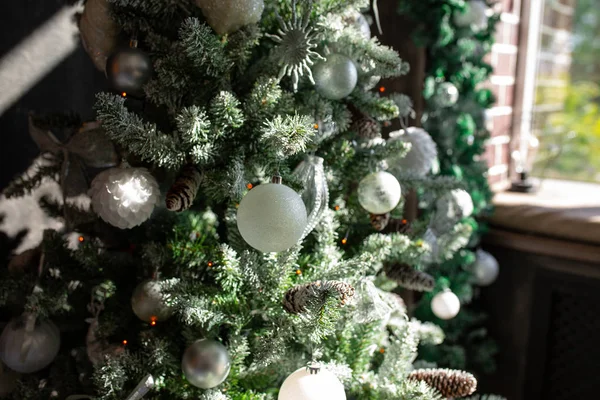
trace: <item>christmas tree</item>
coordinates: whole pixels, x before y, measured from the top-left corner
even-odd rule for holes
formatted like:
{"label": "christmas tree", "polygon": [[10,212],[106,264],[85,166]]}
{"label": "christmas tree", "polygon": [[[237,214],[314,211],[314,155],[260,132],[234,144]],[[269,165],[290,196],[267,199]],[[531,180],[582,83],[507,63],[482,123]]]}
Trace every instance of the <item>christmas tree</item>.
{"label": "christmas tree", "polygon": [[[434,262],[450,259],[471,237],[473,203],[461,180],[431,173],[438,151],[427,131],[417,128],[381,133],[387,121],[412,114],[410,100],[403,96],[383,97],[372,89],[380,79],[401,76],[410,68],[393,50],[379,44],[359,10],[369,5],[366,0],[195,0],[88,0],[79,21],[82,41],[96,67],[105,72],[114,91],[97,94],[97,121],[83,123],[74,115],[30,115],[30,134],[42,152],[32,168],[3,192],[7,198],[25,198],[46,184],[60,187],[60,196],[38,196],[43,209],[60,223],[60,229],[46,230],[39,246],[14,256],[0,278],[0,304],[7,323],[0,337],[0,394],[15,399],[76,398],[111,399],[305,399],[430,399],[465,397],[475,392],[476,379],[468,372],[433,368],[415,361],[419,344],[439,345],[445,338],[439,326],[407,317],[404,301],[391,290],[401,287],[437,293],[430,305],[439,318],[453,318],[461,308],[458,298],[425,272]],[[406,192],[422,192],[423,212],[414,221],[405,219]]]}

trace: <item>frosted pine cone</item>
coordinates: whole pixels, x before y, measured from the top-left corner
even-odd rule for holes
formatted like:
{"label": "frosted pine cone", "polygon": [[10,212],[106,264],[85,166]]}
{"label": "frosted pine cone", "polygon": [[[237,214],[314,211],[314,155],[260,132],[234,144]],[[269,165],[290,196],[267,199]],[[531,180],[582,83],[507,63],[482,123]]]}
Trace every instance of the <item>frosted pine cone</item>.
{"label": "frosted pine cone", "polygon": [[363,139],[373,139],[381,137],[381,129],[379,123],[372,118],[367,116],[363,116],[354,121],[351,127],[351,129],[357,132],[359,137]]}
{"label": "frosted pine cone", "polygon": [[446,369],[423,369],[414,371],[409,374],[408,379],[419,381],[423,381],[429,386],[438,390],[445,398],[458,398],[467,396],[475,392],[477,385],[477,381],[473,375],[465,371]]}
{"label": "frosted pine cone", "polygon": [[283,306],[289,313],[298,314],[305,312],[309,303],[315,303],[324,301],[327,297],[333,294],[339,296],[340,306],[344,305],[354,296],[355,290],[351,285],[340,281],[330,281],[326,282],[318,281],[317,281],[293,287],[287,291],[283,300]]}
{"label": "frosted pine cone", "polygon": [[402,287],[412,290],[429,292],[432,291],[435,285],[435,281],[433,277],[425,272],[419,271],[408,265],[404,264],[386,264],[384,267],[384,271],[387,277],[397,282]]}
{"label": "frosted pine cone", "polygon": [[156,179],[144,168],[112,168],[99,173],[92,182],[89,192],[94,210],[105,222],[122,229],[128,229],[139,225],[147,220],[151,215],[159,199],[159,188]]}

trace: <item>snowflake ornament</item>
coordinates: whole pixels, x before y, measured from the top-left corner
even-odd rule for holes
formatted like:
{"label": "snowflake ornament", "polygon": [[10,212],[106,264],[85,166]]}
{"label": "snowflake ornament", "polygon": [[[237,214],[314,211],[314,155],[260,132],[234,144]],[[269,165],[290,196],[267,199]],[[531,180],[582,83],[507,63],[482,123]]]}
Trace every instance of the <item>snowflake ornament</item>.
{"label": "snowflake ornament", "polygon": [[297,0],[292,0],[292,20],[286,22],[277,12],[277,18],[280,24],[277,34],[267,34],[265,35],[278,43],[273,53],[274,57],[278,62],[281,67],[278,79],[282,79],[285,75],[291,77],[294,91],[297,91],[299,79],[306,74],[311,83],[316,84],[312,75],[311,67],[317,61],[322,61],[326,59],[313,50],[317,47],[315,40],[317,34],[314,27],[310,26],[310,15],[313,4],[312,0],[308,1],[303,15],[299,16],[297,6]]}

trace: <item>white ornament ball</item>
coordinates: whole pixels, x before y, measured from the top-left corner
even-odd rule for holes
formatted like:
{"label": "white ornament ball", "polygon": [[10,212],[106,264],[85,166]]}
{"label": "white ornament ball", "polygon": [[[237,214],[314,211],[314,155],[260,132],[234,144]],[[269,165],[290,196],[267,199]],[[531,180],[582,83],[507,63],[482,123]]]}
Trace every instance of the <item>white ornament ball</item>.
{"label": "white ornament ball", "polygon": [[495,257],[486,251],[479,249],[476,253],[476,260],[472,267],[475,283],[480,286],[487,286],[492,284],[496,279],[499,273],[499,264]]}
{"label": "white ornament ball", "polygon": [[206,339],[202,339],[195,342],[187,348],[184,354],[182,362],[182,369],[187,380],[194,386],[204,389],[208,389],[213,388],[223,383],[229,374],[231,367],[231,363],[227,348],[217,341]]}
{"label": "white ornament ball", "polygon": [[0,360],[11,369],[20,373],[32,373],[43,369],[49,365],[54,360],[58,353],[60,348],[60,333],[56,325],[49,320],[37,320],[32,316],[23,316],[12,319],[4,329],[0,338]]}
{"label": "white ornament ball", "polygon": [[160,193],[157,181],[146,168],[112,168],[99,173],[92,182],[89,193],[94,211],[106,222],[121,229],[129,229],[141,224],[147,220],[151,215],[155,206],[159,200]]}
{"label": "white ornament ball", "polygon": [[371,31],[370,24],[362,13],[356,12],[350,17],[350,21],[352,25],[356,30],[360,32],[365,39],[371,39]]}
{"label": "white ornament ball", "polygon": [[279,391],[278,400],[346,400],[346,397],[343,384],[339,380],[334,374],[321,368],[317,373],[311,368],[304,367],[297,370],[286,378]]}
{"label": "white ornament ball", "polygon": [[246,25],[259,22],[264,10],[264,0],[195,0],[196,4],[201,10],[209,25],[220,35],[234,32]]}
{"label": "white ornament ball", "polygon": [[435,103],[439,106],[445,108],[450,107],[456,104],[459,98],[459,92],[457,88],[453,83],[449,82],[443,82],[438,84],[435,92]]}
{"label": "white ornament ball", "polygon": [[358,188],[358,199],[361,206],[370,213],[379,215],[392,211],[399,203],[401,196],[401,188],[397,179],[390,173],[384,171],[380,171],[368,175],[360,181]]}
{"label": "white ornament ball", "polygon": [[278,252],[286,250],[297,244],[301,238],[308,221],[306,208],[300,195],[290,188],[282,184],[269,183],[257,186],[248,192],[239,205],[237,212],[237,226],[242,237],[249,245],[262,252]]}
{"label": "white ornament ball", "polygon": [[437,199],[436,204],[436,210],[430,226],[434,231],[434,233],[441,234],[445,233],[451,230],[453,226],[463,218],[471,216],[474,210],[474,206],[470,195],[464,189],[454,189]]}
{"label": "white ornament ball", "polygon": [[432,169],[434,163],[437,158],[437,148],[435,143],[429,134],[424,129],[415,127],[406,128],[408,129],[391,132],[389,142],[398,141],[402,141],[411,144],[411,149],[405,157],[393,157],[387,160],[391,169],[403,172],[411,172],[420,177],[427,175]]}
{"label": "white ornament ball", "polygon": [[484,2],[480,0],[471,0],[466,5],[464,12],[458,11],[455,12],[453,18],[454,22],[458,27],[465,28],[470,27],[477,32],[486,29],[488,24],[488,19],[487,12],[488,8]]}
{"label": "white ornament ball", "polygon": [[173,314],[173,309],[167,305],[165,296],[161,291],[161,286],[159,281],[155,280],[145,280],[136,287],[131,298],[131,303],[134,314],[141,320],[147,322],[151,322],[164,321],[170,318]]}
{"label": "white ornament ball", "polygon": [[330,54],[325,61],[320,62],[314,66],[312,72],[316,85],[316,91],[325,98],[332,100],[338,100],[346,97],[351,94],[357,84],[358,76],[357,68],[351,59],[341,54]]}
{"label": "white ornament ball", "polygon": [[448,291],[441,292],[434,296],[431,302],[431,307],[434,314],[439,318],[444,320],[448,320],[453,318],[459,313],[460,309],[460,301],[456,295],[452,291],[446,290]]}

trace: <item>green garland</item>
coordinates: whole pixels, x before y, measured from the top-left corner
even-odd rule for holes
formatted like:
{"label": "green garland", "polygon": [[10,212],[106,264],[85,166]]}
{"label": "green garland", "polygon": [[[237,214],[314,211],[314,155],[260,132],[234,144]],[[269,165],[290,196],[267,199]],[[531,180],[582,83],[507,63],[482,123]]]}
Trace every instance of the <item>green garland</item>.
{"label": "green garland", "polygon": [[[467,10],[470,2],[462,0],[425,0],[419,1],[401,0],[398,9],[399,14],[410,16],[418,25],[412,39],[420,46],[426,47],[427,61],[426,77],[423,94],[426,101],[422,125],[431,135],[438,147],[441,174],[458,178],[471,196],[475,207],[474,218],[490,213],[492,193],[487,180],[487,165],[482,156],[489,133],[486,127],[486,111],[495,101],[491,89],[480,87],[489,77],[493,69],[483,58],[491,51],[498,15],[490,16],[486,28],[478,30],[474,27],[459,27],[454,22],[454,16]],[[437,290],[424,296],[416,311],[416,317],[425,321],[434,321],[442,327],[447,336],[445,343],[439,346],[424,346],[420,354],[423,359],[444,366],[467,369],[489,373],[495,370],[494,355],[497,351],[494,341],[487,337],[486,329],[482,325],[485,319],[485,314],[463,306],[457,317],[449,321],[441,321],[432,314],[430,307],[431,298],[438,292],[448,287],[459,297],[463,305],[471,301],[474,291],[468,266],[475,260],[475,254],[471,249],[478,245],[481,236],[485,231],[485,225],[471,217],[468,221],[474,229],[468,247],[456,253],[452,259],[429,270],[437,279]],[[449,82],[455,85],[460,95],[455,105],[445,108],[436,105],[436,89],[441,82]]]}

